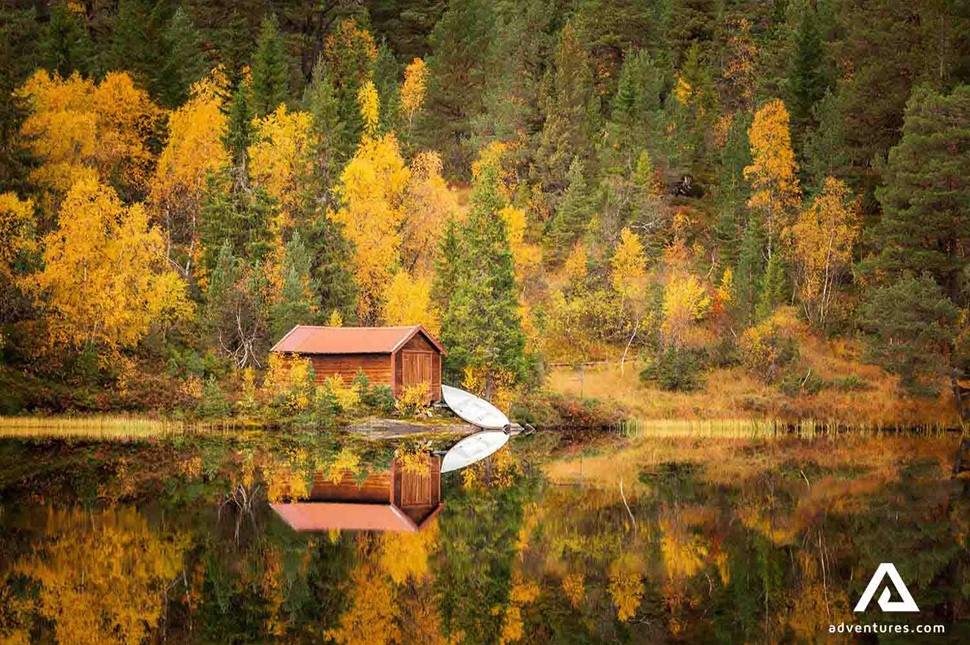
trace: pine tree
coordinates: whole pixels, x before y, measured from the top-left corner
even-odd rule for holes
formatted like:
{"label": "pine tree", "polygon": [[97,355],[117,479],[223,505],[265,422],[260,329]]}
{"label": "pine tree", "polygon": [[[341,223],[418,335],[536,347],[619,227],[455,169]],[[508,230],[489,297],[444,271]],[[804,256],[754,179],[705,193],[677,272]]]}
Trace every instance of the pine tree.
{"label": "pine tree", "polygon": [[842,121],[840,148],[848,163],[836,176],[848,178],[851,188],[863,194],[863,205],[868,212],[874,213],[877,206],[873,197],[875,187],[879,182],[878,169],[890,149],[897,141],[903,122],[903,113],[914,82],[922,74],[925,57],[921,40],[921,7],[889,0],[870,0],[866,2],[846,2],[838,14],[840,26],[844,31],[844,36],[836,45],[833,55],[853,73],[843,75],[837,83],[835,93]]}
{"label": "pine tree", "polygon": [[486,397],[493,395],[500,375],[506,374],[517,380],[524,375],[524,340],[518,310],[513,260],[509,245],[505,223],[498,212],[508,204],[502,193],[498,162],[492,162],[480,166],[474,184],[471,210],[460,234],[458,246],[463,257],[454,269],[453,280],[442,324],[442,342],[449,350],[445,366],[450,379],[458,378],[466,367],[480,374],[484,381]]}
{"label": "pine tree", "polygon": [[277,17],[273,14],[262,22],[251,67],[252,78],[251,85],[253,113],[258,118],[272,112],[289,98],[289,62],[284,35],[280,32]]}
{"label": "pine tree", "polygon": [[879,269],[896,277],[906,271],[918,275],[928,271],[952,299],[959,295],[959,276],[970,261],[970,137],[970,86],[961,85],[947,96],[924,87],[915,91],[907,107],[902,139],[891,151],[885,173],[886,184],[875,192],[885,213],[876,231],[881,251],[877,263]]}
{"label": "pine tree", "polygon": [[539,138],[536,156],[537,174],[544,190],[548,192],[560,192],[566,188],[564,180],[574,158],[585,164],[592,160],[592,137],[597,128],[599,113],[598,98],[594,90],[592,73],[587,56],[574,28],[568,23],[562,30],[555,56],[554,68],[548,71],[543,83],[541,98],[542,112],[545,120]]}
{"label": "pine tree", "polygon": [[192,85],[203,77],[211,69],[211,64],[203,49],[203,45],[200,33],[187,13],[180,6],[167,24],[162,35],[165,48],[165,61],[159,66],[160,72],[156,79],[161,102],[168,107],[175,108],[183,104],[188,97]]}
{"label": "pine tree", "polygon": [[63,78],[68,78],[75,70],[84,75],[97,71],[92,59],[92,43],[84,18],[78,14],[65,3],[57,3],[51,9],[50,18],[42,37],[41,48],[41,57],[43,65],[48,71],[57,73]]}
{"label": "pine tree", "polygon": [[441,153],[446,173],[467,176],[472,156],[469,141],[472,134],[472,118],[482,111],[488,68],[488,55],[495,32],[495,17],[492,3],[485,0],[452,0],[430,35],[432,54],[428,61],[430,76],[426,109],[419,125],[420,143]]}

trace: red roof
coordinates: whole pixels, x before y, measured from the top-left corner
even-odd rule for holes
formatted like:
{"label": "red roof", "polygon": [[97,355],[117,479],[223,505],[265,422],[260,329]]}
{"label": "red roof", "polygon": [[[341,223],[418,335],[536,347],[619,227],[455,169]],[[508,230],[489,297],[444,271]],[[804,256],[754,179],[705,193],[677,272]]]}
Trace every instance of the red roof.
{"label": "red roof", "polygon": [[419,332],[434,346],[444,354],[443,347],[420,325],[401,327],[328,327],[297,325],[270,349],[274,352],[310,354],[343,354],[394,353]]}
{"label": "red roof", "polygon": [[292,528],[297,531],[360,530],[395,531],[416,532],[438,514],[441,504],[419,526],[396,506],[383,504],[316,502],[299,503],[270,504],[274,511]]}

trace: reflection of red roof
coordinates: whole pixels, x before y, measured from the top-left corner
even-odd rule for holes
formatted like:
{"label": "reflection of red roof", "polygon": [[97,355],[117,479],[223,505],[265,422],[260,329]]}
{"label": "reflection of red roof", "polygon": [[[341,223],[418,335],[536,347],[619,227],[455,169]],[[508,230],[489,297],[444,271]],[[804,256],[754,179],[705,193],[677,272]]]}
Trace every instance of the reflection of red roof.
{"label": "reflection of red roof", "polygon": [[325,327],[297,325],[280,340],[270,351],[277,352],[311,354],[350,354],[373,353],[394,353],[419,332],[433,345],[443,353],[442,347],[430,334],[419,325],[403,327]]}
{"label": "reflection of red roof", "polygon": [[298,503],[270,504],[274,511],[293,529],[299,531],[359,530],[394,531],[416,532],[435,517],[443,505],[439,504],[435,510],[418,525],[395,506],[384,504],[341,503],[325,502],[304,502]]}

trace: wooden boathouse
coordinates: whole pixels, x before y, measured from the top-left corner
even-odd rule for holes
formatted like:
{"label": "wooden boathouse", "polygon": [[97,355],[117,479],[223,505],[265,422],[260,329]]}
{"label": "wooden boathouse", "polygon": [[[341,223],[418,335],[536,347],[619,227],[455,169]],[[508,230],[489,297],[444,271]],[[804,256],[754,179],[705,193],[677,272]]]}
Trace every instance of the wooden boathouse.
{"label": "wooden boathouse", "polygon": [[396,397],[408,386],[423,383],[429,386],[429,401],[440,400],[442,364],[445,351],[436,339],[420,325],[401,327],[327,327],[298,325],[285,335],[270,351],[278,353],[303,356],[312,362],[318,383],[337,374],[348,384],[359,372],[364,372],[373,384],[383,384],[389,386]]}

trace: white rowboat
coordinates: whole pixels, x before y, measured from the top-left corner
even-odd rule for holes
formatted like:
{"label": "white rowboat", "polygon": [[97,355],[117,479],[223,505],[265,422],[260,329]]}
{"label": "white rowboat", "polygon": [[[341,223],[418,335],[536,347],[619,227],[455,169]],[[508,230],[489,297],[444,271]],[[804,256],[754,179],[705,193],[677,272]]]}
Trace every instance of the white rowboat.
{"label": "white rowboat", "polygon": [[506,415],[490,403],[466,391],[442,384],[441,389],[443,398],[448,407],[459,417],[469,423],[488,430],[504,430],[510,423]]}

